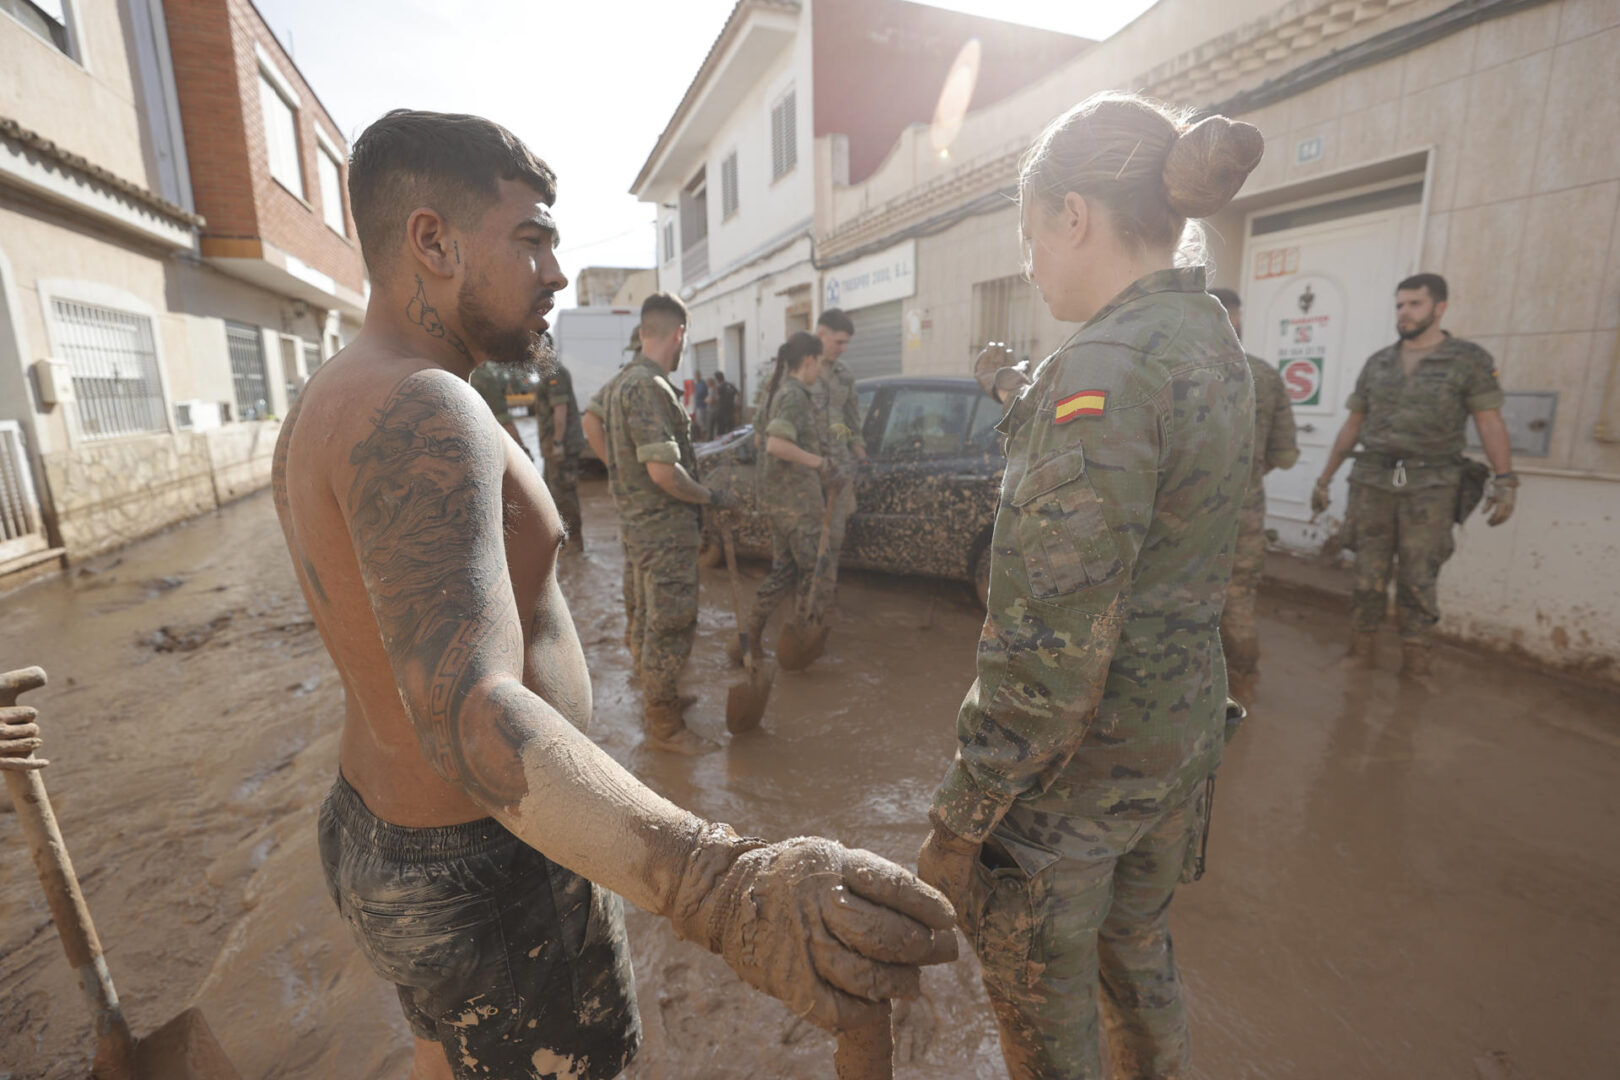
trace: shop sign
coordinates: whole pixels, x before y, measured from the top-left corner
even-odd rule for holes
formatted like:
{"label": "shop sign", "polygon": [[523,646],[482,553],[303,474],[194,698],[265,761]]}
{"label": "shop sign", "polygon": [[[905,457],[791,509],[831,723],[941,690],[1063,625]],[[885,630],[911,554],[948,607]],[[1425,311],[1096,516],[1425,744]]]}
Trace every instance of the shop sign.
{"label": "shop sign", "polygon": [[879,253],[827,271],[823,283],[823,307],[853,310],[913,296],[916,292],[916,244],[913,239]]}

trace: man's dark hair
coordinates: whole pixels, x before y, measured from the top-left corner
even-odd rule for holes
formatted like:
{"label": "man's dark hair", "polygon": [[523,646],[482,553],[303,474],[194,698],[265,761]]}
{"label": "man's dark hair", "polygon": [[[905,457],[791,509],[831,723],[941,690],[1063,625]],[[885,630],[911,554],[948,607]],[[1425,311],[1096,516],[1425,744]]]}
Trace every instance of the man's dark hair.
{"label": "man's dark hair", "polygon": [[556,178],[553,170],[504,127],[482,117],[396,108],[370,125],[357,140],[350,156],[349,181],[351,208],[365,261],[374,278],[383,277],[398,248],[409,215],[419,207],[428,206],[457,226],[471,225],[497,200],[499,180],[520,181],[534,189],[549,206],[556,199]]}
{"label": "man's dark hair", "polygon": [[1228,311],[1241,308],[1241,299],[1235,290],[1224,287],[1218,287],[1207,290]]}
{"label": "man's dark hair", "polygon": [[1445,302],[1448,298],[1448,291],[1447,284],[1444,278],[1438,274],[1425,272],[1413,275],[1401,281],[1397,286],[1397,291],[1426,289],[1433,301],[1438,302]]}
{"label": "man's dark hair", "polygon": [[641,308],[642,324],[646,331],[661,339],[678,327],[687,325],[688,315],[686,305],[677,297],[667,292],[655,292],[647,297]]}
{"label": "man's dark hair", "polygon": [[835,332],[847,333],[853,336],[855,329],[852,319],[843,310],[836,308],[829,308],[820,315],[817,324]]}

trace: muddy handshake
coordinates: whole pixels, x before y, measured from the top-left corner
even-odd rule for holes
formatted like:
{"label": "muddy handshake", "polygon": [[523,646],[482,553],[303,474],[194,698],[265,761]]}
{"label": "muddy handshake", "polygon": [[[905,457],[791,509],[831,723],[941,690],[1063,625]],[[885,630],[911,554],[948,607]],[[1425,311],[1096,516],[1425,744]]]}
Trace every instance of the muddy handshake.
{"label": "muddy handshake", "polygon": [[888,998],[914,999],[920,995],[920,966],[956,960],[955,913],[943,895],[899,866],[868,851],[848,848],[822,837],[800,837],[773,844],[737,836],[728,826],[712,826],[688,865],[671,919],[678,935],[717,952],[748,984],[783,1001],[795,1013],[834,1033],[857,1030],[884,1018]]}

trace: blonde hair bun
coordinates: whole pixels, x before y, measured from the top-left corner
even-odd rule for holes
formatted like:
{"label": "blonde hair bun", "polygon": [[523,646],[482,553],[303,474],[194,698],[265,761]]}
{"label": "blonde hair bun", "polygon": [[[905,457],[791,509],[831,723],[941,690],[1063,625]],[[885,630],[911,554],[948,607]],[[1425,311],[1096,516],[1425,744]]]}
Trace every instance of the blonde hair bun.
{"label": "blonde hair bun", "polygon": [[1260,161],[1264,151],[1264,138],[1254,125],[1217,115],[1208,117],[1180,133],[1167,154],[1163,168],[1163,179],[1169,207],[1177,214],[1187,218],[1205,218],[1219,211],[1228,204]]}

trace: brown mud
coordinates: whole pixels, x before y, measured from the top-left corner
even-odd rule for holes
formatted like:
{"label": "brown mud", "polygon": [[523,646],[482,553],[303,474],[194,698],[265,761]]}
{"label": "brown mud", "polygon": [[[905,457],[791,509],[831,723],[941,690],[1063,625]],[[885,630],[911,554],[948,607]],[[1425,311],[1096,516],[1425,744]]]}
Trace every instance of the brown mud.
{"label": "brown mud", "polygon": [[[1400,684],[1392,639],[1375,674],[1343,668],[1344,614],[1294,594],[1261,597],[1264,691],[1220,772],[1207,876],[1176,899],[1174,927],[1193,1018],[1196,1076],[1213,1078],[1603,1076],[1619,1057],[1620,883],[1620,698],[1441,648],[1433,695]],[[0,669],[42,664],[52,683],[26,700],[41,709],[48,783],[127,1013],[139,1034],[195,1003],[245,1076],[392,1080],[405,1074],[410,1041],[394,995],[361,962],[328,900],[314,847],[314,812],[333,775],[342,694],[298,593],[268,497],[259,495],[0,601]],[[723,654],[734,627],[724,570],[705,570],[699,638],[686,688],[700,695],[688,721],[727,750],[694,760],[640,747],[639,696],[627,679],[619,601],[620,556],[602,483],[583,485],[587,554],[563,557],[563,579],[594,679],[596,741],[660,792],[697,812],[772,839],[816,831],[910,864],[925,831],[924,809],[952,749],[955,710],[969,682],[980,616],[961,584],[843,574],[827,653],[809,672],[780,675],[761,731],[731,740],[723,732],[724,696],[737,675]],[[720,962],[634,910],[629,919],[647,1042],[631,1078],[830,1077],[834,1041],[732,978]],[[0,806],[0,1079],[81,1078],[88,1070],[86,1019],[9,807]],[[925,1000],[898,1008],[898,1076],[958,1080],[1005,1075],[972,959],[924,973]],[[745,567],[745,588],[764,570]]]}

